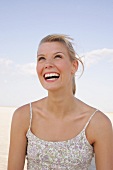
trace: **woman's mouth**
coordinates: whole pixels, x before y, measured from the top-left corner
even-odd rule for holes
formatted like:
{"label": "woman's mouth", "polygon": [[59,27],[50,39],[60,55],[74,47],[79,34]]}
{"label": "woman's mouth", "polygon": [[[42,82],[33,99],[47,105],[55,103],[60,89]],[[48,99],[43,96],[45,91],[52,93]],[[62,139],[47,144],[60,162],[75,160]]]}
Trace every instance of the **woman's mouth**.
{"label": "woman's mouth", "polygon": [[50,80],[50,81],[58,79],[60,76],[58,73],[45,73],[44,76],[45,80]]}

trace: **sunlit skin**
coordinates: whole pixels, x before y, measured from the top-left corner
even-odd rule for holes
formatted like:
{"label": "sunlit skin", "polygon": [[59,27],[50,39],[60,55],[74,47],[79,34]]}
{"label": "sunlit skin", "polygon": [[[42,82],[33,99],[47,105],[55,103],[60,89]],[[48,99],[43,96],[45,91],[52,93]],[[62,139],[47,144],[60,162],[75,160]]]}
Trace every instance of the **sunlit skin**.
{"label": "sunlit skin", "polygon": [[[73,74],[77,71],[78,67],[78,63],[75,59],[75,61],[71,61],[68,52],[66,48],[62,43],[56,42],[46,42],[48,43],[43,43],[39,46],[37,58],[37,70],[38,76],[42,85],[46,90],[50,91],[57,90],[57,92],[62,89],[63,91],[61,92],[71,92],[72,94],[72,78]],[[55,80],[45,80],[44,75],[44,74],[48,73],[55,73],[59,74],[59,78]]]}

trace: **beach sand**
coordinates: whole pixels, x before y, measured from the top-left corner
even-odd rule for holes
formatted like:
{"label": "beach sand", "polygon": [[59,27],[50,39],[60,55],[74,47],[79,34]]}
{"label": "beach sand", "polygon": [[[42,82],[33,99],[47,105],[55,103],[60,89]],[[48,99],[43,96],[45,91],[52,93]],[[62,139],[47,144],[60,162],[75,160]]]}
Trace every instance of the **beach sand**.
{"label": "beach sand", "polygon": [[[7,166],[8,152],[9,146],[10,132],[10,128],[12,116],[16,108],[12,107],[0,107],[0,170],[6,170],[7,168]],[[93,158],[92,163],[90,169],[91,170],[95,170],[95,161]],[[111,114],[107,114],[110,119],[111,119],[111,120],[113,124],[113,113]],[[26,170],[26,167],[23,169]]]}

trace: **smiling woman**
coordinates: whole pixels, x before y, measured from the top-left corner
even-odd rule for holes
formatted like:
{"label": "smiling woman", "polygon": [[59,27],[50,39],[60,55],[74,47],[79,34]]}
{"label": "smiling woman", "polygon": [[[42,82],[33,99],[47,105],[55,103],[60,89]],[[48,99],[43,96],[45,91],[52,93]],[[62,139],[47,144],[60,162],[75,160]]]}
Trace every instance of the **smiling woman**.
{"label": "smiling woman", "polygon": [[[49,60],[46,60],[46,54],[44,56],[43,51],[41,54],[40,49],[41,47],[42,51],[47,48],[49,43],[49,47],[51,44],[51,48],[50,46],[49,49],[49,50],[53,49],[54,50],[54,46],[57,45],[59,46],[57,47],[56,48],[57,51],[54,51],[53,56],[54,61],[56,61],[63,65],[61,62],[61,58],[62,59],[66,56],[70,56],[66,59],[70,60],[71,63],[72,61],[76,62],[76,68],[75,68],[77,72],[78,66],[77,67],[78,63],[78,62],[82,64],[82,65],[84,69],[84,66],[81,59],[77,57],[76,53],[70,41],[68,40],[74,40],[68,36],[64,35],[63,34],[59,36],[60,35],[55,34],[53,35],[49,35],[41,40],[40,44],[39,45],[40,48],[39,48],[37,56],[38,61],[40,62],[40,61],[44,63],[46,61],[46,62]],[[72,84],[73,94],[75,94],[76,88],[75,81],[75,77],[73,73]],[[72,71],[75,72],[74,67]],[[68,67],[67,70],[71,67],[66,66]],[[45,46],[44,48],[41,46]]]}
{"label": "smiling woman", "polygon": [[37,55],[37,64],[36,68],[39,79],[42,85],[48,92],[47,97],[23,106],[17,109],[14,114],[12,120],[11,135],[8,164],[8,170],[20,170],[24,169],[25,157],[27,158],[27,170],[43,170],[41,169],[48,170],[65,170],[88,170],[92,159],[95,153],[96,168],[100,170],[112,170],[113,164],[113,136],[112,125],[108,117],[103,113],[97,109],[90,106],[81,101],[74,96],[76,90],[75,85],[75,80],[74,78],[79,66],[79,63],[83,61],[76,57],[76,52],[75,52],[71,42],[72,39],[65,35],[55,34],[53,35],[49,35],[41,40],[38,50]]}
{"label": "smiling woman", "polygon": [[[78,64],[77,60],[73,60],[73,63],[71,60],[69,56],[68,51],[62,43],[58,42],[47,42],[40,44],[38,51],[37,58],[38,59],[37,66],[37,70],[38,76],[40,80],[40,81],[44,88],[48,90],[48,87],[50,87],[54,89],[54,85],[58,90],[59,83],[62,83],[62,86],[64,83],[64,87],[66,87],[67,89],[67,86],[65,86],[66,83],[68,83],[68,88],[70,87],[70,88],[72,92],[72,76],[77,69],[78,68]],[[48,83],[51,82],[53,83]],[[70,68],[70,72],[69,70]],[[49,86],[47,87],[45,86]],[[63,74],[64,73],[66,74]]]}

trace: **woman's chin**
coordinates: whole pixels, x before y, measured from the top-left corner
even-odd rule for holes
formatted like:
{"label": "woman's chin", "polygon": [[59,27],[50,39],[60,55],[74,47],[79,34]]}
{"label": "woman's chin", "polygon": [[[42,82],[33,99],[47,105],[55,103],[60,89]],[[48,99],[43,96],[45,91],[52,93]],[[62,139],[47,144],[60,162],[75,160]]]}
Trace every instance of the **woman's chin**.
{"label": "woman's chin", "polygon": [[49,91],[52,92],[58,91],[62,88],[57,86],[59,85],[43,85],[44,89],[48,91],[49,93]]}

